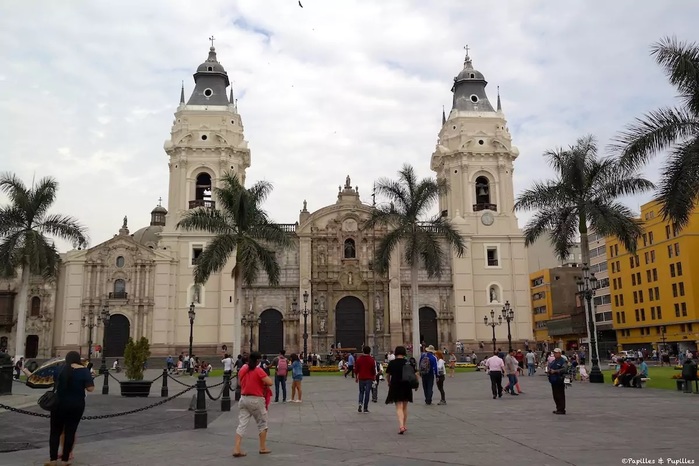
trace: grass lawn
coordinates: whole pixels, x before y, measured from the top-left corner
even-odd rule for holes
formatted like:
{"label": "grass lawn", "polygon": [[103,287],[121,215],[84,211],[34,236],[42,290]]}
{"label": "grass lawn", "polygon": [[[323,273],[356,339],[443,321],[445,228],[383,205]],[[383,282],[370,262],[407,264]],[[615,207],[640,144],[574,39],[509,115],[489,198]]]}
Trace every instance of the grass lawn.
{"label": "grass lawn", "polygon": [[[320,372],[312,372],[311,375],[313,377],[320,376],[324,377],[329,376],[341,376],[344,374],[338,370],[332,370],[334,371]],[[220,377],[224,374],[222,369],[215,369],[210,372],[210,377]],[[456,373],[475,372],[475,368],[456,368]],[[274,377],[275,373],[274,369],[271,369],[271,376]]]}
{"label": "grass lawn", "polygon": [[[666,389],[671,390],[676,390],[676,382],[671,376],[678,374],[682,372],[671,367],[665,366],[663,367],[649,366],[649,373],[650,381],[646,382],[645,387],[650,388]],[[609,384],[613,384],[612,375],[615,371],[611,369],[603,369],[604,379],[605,383]]]}

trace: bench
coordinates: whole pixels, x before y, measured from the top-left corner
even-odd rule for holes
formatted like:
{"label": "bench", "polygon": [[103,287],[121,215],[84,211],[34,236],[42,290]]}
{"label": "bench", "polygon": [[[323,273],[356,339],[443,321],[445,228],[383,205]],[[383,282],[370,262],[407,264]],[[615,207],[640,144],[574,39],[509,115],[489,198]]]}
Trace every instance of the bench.
{"label": "bench", "polygon": [[694,382],[696,393],[699,394],[699,380],[696,379],[691,381],[688,381],[684,379],[676,379],[677,391],[682,391],[686,393],[692,393],[691,382]]}
{"label": "bench", "polygon": [[643,387],[645,383],[651,380],[651,378],[647,377],[642,377],[640,380],[640,386]]}

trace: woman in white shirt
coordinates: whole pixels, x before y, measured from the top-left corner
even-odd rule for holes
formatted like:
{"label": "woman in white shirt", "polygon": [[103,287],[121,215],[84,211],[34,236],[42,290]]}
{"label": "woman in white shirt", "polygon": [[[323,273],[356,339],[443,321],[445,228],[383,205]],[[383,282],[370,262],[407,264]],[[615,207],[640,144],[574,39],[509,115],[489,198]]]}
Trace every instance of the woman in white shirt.
{"label": "woman in white shirt", "polygon": [[230,375],[232,373],[233,365],[233,361],[229,354],[224,354],[224,359],[221,360],[224,366],[224,374],[226,374]]}
{"label": "woman in white shirt", "polygon": [[437,387],[440,393],[441,399],[438,405],[444,405],[446,404],[444,388],[444,383],[446,372],[446,368],[444,358],[444,354],[440,351],[436,351],[435,355],[437,359]]}

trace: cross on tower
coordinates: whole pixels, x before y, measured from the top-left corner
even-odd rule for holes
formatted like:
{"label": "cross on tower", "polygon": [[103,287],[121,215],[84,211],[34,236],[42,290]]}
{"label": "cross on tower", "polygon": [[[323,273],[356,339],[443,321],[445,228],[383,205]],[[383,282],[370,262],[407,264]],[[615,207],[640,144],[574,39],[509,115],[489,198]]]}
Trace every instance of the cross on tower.
{"label": "cross on tower", "polygon": [[159,207],[163,206],[162,205],[162,197],[159,197],[158,201],[159,203]]}
{"label": "cross on tower", "polygon": [[469,49],[470,49],[468,45],[466,45],[465,44],[464,49],[466,52],[466,56],[469,56]]}
{"label": "cross on tower", "polygon": [[212,35],[209,39],[211,42],[211,47],[214,48],[214,43],[215,37]]}

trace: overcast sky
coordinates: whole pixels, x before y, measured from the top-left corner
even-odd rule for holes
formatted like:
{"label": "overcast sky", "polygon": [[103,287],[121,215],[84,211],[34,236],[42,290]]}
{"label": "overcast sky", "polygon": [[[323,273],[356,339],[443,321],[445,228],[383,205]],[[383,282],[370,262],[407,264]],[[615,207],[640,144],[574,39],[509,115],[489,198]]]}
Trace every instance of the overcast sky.
{"label": "overcast sky", "polygon": [[[59,197],[53,211],[78,217],[89,229],[92,246],[113,237],[126,214],[132,232],[149,223],[149,213],[160,197],[167,198],[168,159],[162,147],[169,134],[183,79],[187,98],[193,89],[193,72],[207,57],[209,38],[213,33],[219,60],[229,73],[252,153],[248,182],[266,178],[276,187],[266,206],[273,220],[282,223],[295,223],[305,198],[311,211],[335,202],[338,187],[348,174],[368,204],[373,180],[382,176],[394,177],[403,162],[411,162],[422,176],[432,175],[429,164],[441,123],[442,106],[450,110],[452,78],[463,68],[464,45],[469,44],[474,67],[485,74],[493,103],[498,85],[513,141],[521,153],[515,165],[515,193],[548,174],[540,156],[546,149],[572,144],[578,136],[594,134],[603,149],[618,130],[646,111],[674,102],[674,91],[649,53],[650,44],[668,34],[684,40],[699,40],[699,3],[692,1],[518,1],[302,0],[303,8],[295,0],[123,1],[33,1],[0,3],[0,171],[14,171],[26,181],[49,175],[60,181]],[[634,210],[650,197],[627,200]],[[657,162],[645,171],[655,181]],[[519,214],[521,226],[528,216]]]}

